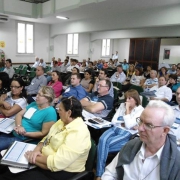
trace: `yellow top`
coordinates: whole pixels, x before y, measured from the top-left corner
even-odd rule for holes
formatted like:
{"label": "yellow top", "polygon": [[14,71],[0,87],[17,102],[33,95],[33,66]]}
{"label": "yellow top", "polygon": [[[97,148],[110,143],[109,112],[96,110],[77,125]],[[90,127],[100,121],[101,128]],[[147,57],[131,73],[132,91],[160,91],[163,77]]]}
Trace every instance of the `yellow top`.
{"label": "yellow top", "polygon": [[82,118],[78,117],[70,123],[64,127],[64,123],[60,120],[55,123],[51,128],[47,136],[43,138],[41,142],[45,143],[42,149],[42,154],[48,156],[47,161],[47,167],[52,171],[59,171],[63,170],[69,172],[81,172],[85,170],[85,165],[91,145],[90,136],[89,130],[83,121]]}

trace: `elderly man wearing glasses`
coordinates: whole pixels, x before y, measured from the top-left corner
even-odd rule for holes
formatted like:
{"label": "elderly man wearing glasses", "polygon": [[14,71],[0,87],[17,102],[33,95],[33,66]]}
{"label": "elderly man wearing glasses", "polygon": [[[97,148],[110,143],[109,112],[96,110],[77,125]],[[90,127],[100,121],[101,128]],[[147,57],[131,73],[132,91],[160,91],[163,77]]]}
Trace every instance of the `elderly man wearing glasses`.
{"label": "elderly man wearing glasses", "polygon": [[105,79],[104,80],[100,80],[97,87],[97,92],[92,93],[91,95],[86,97],[81,100],[81,104],[82,104],[84,110],[83,111],[83,116],[87,118],[100,117],[106,117],[112,108],[113,106],[113,99],[109,94],[109,90],[111,87],[111,83],[109,80]]}
{"label": "elderly man wearing glasses", "polygon": [[138,129],[140,137],[130,141],[125,145],[113,160],[106,168],[105,172],[100,179],[105,180],[111,180],[122,179],[126,180],[133,179],[143,179],[141,180],[149,179],[153,179],[160,180],[164,179],[169,180],[180,180],[180,153],[177,148],[176,140],[175,136],[169,133],[171,127],[174,122],[175,118],[174,113],[171,107],[162,101],[158,100],[151,100],[139,118],[137,118]]}

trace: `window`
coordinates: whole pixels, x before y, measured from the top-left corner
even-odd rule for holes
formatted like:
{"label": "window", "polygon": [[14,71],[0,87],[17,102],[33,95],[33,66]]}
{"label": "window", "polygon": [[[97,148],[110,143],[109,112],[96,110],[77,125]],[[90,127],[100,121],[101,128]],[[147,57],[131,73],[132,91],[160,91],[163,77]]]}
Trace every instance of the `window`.
{"label": "window", "polygon": [[67,54],[72,55],[77,55],[78,53],[78,48],[79,38],[79,34],[68,34],[67,39]]}
{"label": "window", "polygon": [[102,56],[109,56],[110,54],[110,39],[103,39],[102,42]]}
{"label": "window", "polygon": [[33,43],[34,39],[33,24],[28,23],[18,22],[17,25],[17,52],[20,53],[25,54],[29,54],[34,53]]}

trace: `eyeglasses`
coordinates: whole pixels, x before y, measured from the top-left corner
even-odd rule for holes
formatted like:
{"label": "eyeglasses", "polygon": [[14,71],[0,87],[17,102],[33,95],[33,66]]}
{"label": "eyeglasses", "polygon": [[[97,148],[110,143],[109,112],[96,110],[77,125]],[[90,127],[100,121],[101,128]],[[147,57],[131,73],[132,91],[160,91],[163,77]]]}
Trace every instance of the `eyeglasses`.
{"label": "eyeglasses", "polygon": [[10,86],[11,89],[17,89],[21,87],[22,86]]}
{"label": "eyeglasses", "polygon": [[107,86],[108,85],[104,86],[100,84],[97,85],[100,87],[109,87]]}
{"label": "eyeglasses", "polygon": [[37,93],[37,96],[41,97],[45,97],[43,94]]}
{"label": "eyeglasses", "polygon": [[139,126],[143,125],[144,129],[147,130],[151,130],[155,128],[161,127],[165,127],[163,126],[155,126],[149,123],[145,123],[139,118],[141,117],[137,117],[136,120],[136,121],[138,125]]}

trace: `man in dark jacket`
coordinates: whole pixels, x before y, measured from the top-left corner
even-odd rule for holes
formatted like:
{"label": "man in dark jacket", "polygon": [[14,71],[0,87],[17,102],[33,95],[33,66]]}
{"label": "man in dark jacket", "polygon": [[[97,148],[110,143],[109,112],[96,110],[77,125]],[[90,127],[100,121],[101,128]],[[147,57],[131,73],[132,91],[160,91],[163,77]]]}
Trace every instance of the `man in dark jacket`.
{"label": "man in dark jacket", "polygon": [[140,137],[128,142],[121,150],[111,163],[106,168],[105,172],[100,179],[105,180],[122,180],[137,179],[148,180],[152,179],[161,180],[180,180],[180,153],[177,148],[176,141],[176,136],[169,134],[170,129],[175,119],[174,113],[171,107],[162,101],[158,100],[151,100],[141,115],[137,120],[138,129]]}

